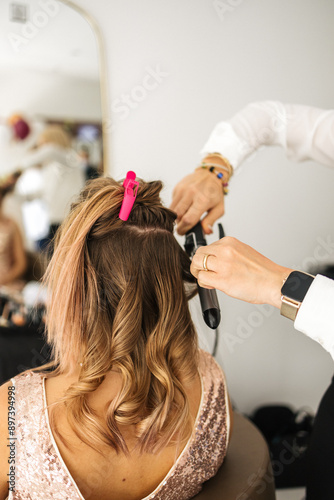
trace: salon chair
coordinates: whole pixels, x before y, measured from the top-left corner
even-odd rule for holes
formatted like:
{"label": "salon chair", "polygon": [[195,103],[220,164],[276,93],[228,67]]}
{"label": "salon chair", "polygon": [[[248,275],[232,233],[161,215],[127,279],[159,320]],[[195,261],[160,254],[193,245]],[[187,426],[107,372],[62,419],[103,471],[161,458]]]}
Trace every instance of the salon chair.
{"label": "salon chair", "polygon": [[208,481],[204,483],[202,491],[193,498],[197,500],[275,500],[275,485],[270,460],[269,452],[266,441],[258,429],[245,417],[238,413],[234,413],[234,419],[232,435],[225,460],[215,476]]}

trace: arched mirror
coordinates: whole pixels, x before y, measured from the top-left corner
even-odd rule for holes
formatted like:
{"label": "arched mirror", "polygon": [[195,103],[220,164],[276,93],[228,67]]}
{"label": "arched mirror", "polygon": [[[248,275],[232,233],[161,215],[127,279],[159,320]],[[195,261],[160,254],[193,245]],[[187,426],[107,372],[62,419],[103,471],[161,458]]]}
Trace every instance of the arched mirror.
{"label": "arched mirror", "polygon": [[[50,0],[2,0],[0,7],[0,71],[2,86],[0,98],[0,178],[5,178],[9,174],[19,169],[22,173],[13,190],[3,201],[3,212],[14,219],[22,232],[25,248],[30,251],[38,252],[49,227],[53,224],[58,225],[68,208],[70,198],[80,190],[86,179],[104,173],[106,160],[106,150],[103,143],[103,103],[105,99],[102,87],[103,56],[99,31],[94,22],[77,6],[68,1]],[[60,167],[65,163],[69,167],[66,171]],[[58,207],[48,206],[56,201]]]}

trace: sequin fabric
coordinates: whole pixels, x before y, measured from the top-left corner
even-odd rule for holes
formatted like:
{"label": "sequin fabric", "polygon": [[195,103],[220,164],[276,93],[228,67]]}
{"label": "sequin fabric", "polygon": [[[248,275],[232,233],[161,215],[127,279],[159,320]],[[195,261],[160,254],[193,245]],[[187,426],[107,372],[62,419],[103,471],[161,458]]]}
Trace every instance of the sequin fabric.
{"label": "sequin fabric", "polygon": [[[85,500],[81,494],[54,445],[46,414],[44,410],[43,377],[35,373],[29,372],[15,377],[16,393],[16,417],[17,439],[16,462],[16,491],[9,494],[8,500]],[[229,418],[227,406],[227,394],[223,372],[210,354],[200,350],[199,370],[202,382],[202,397],[193,432],[186,446],[164,479],[154,491],[142,500],[188,500],[200,491],[202,483],[214,476],[224,459],[227,450],[229,426]]]}
{"label": "sequin fabric", "polygon": [[30,372],[15,377],[16,411],[16,461],[15,466],[16,470],[15,491],[9,494],[8,500],[82,500],[76,486],[66,470],[52,443],[44,408],[43,385],[43,377],[37,373]]}

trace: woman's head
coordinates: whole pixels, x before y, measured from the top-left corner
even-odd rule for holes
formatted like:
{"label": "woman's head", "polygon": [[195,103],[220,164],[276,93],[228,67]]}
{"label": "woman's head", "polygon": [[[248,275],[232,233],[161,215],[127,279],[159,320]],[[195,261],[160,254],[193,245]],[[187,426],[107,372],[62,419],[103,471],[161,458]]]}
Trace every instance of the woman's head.
{"label": "woman's head", "polygon": [[40,146],[46,144],[54,144],[63,148],[69,148],[71,145],[71,140],[69,134],[59,125],[48,125],[40,134],[37,141],[39,147]]}
{"label": "woman's head", "polygon": [[[112,402],[109,413],[110,429],[115,429],[120,424],[137,423],[141,429],[142,445],[156,444],[157,436],[165,432],[170,440],[170,415],[186,411],[185,397],[180,381],[192,376],[196,370],[197,341],[187,304],[184,281],[194,283],[188,258],[173,236],[173,228],[176,214],[161,205],[159,194],[163,185],[159,182],[140,182],[136,200],[127,222],[118,218],[124,192],[122,184],[108,178],[100,178],[93,181],[86,186],[60,231],[56,250],[46,275],[53,292],[48,318],[48,336],[54,348],[55,358],[61,372],[70,373],[78,369],[78,363],[82,363],[79,384],[72,394],[73,398],[96,389],[108,371],[115,368],[122,374],[123,389],[117,400]],[[124,444],[118,433],[111,432],[114,446],[124,450]],[[176,425],[172,418],[174,432]]]}

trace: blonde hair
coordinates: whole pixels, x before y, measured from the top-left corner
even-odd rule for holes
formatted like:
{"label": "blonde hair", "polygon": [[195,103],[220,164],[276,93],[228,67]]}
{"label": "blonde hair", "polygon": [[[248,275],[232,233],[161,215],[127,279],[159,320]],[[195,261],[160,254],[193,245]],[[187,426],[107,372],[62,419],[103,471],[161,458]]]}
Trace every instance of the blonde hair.
{"label": "blonde hair", "polygon": [[55,144],[61,147],[65,148],[69,148],[71,145],[71,140],[69,134],[59,125],[49,125],[42,131],[38,138],[38,142],[41,146],[41,144],[49,144],[47,143]]}
{"label": "blonde hair", "polygon": [[[135,425],[138,449],[142,452],[155,453],[181,438],[189,438],[191,429],[189,406],[184,384],[197,374],[197,337],[189,312],[184,282],[195,283],[190,271],[190,260],[172,235],[176,214],[162,206],[159,195],[163,183],[140,181],[137,197],[128,220],[124,223],[118,216],[124,193],[123,185],[110,178],[99,178],[88,183],[61,228],[57,238],[56,249],[46,274],[46,280],[52,291],[52,299],[48,310],[47,325],[48,342],[52,345],[57,374],[72,374],[82,362],[78,382],[71,385],[60,402],[66,405],[68,419],[74,431],[88,445],[98,450],[104,442],[119,452],[129,453],[119,426]],[[121,373],[122,385],[120,392],[108,405],[106,416],[107,429],[101,426],[94,410],[89,406],[87,395],[97,389],[111,369],[117,369]]]}

